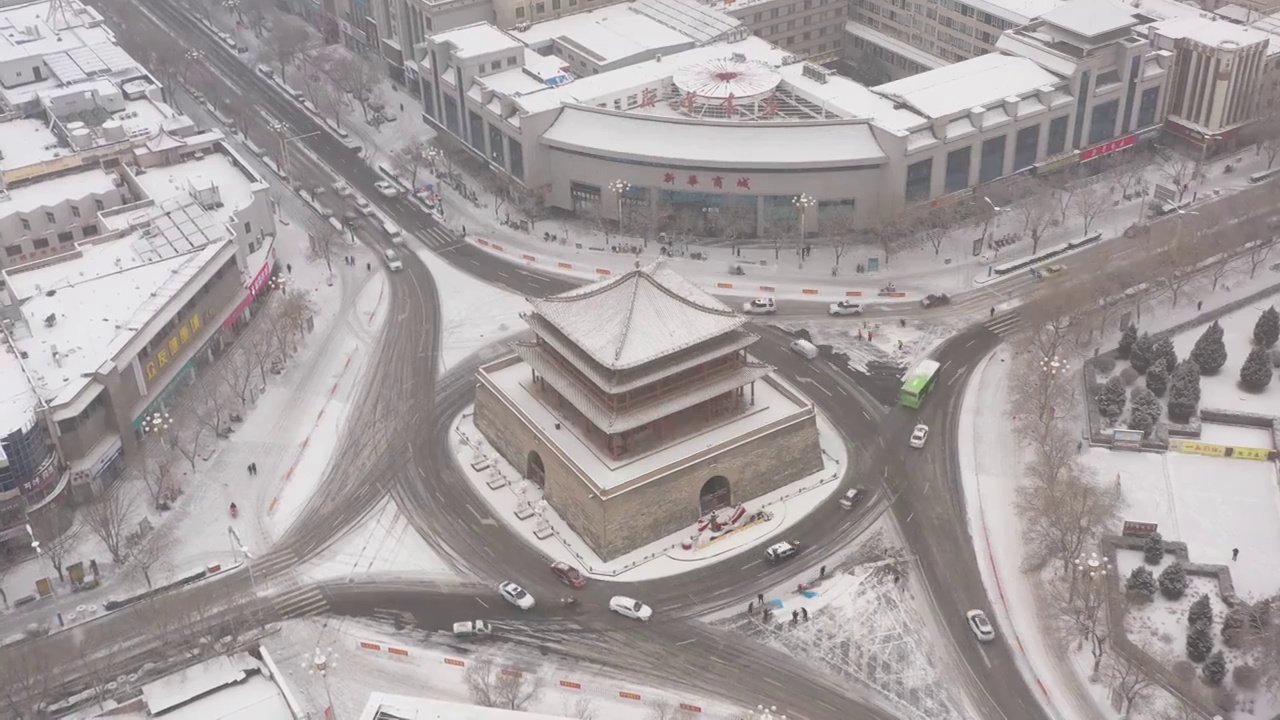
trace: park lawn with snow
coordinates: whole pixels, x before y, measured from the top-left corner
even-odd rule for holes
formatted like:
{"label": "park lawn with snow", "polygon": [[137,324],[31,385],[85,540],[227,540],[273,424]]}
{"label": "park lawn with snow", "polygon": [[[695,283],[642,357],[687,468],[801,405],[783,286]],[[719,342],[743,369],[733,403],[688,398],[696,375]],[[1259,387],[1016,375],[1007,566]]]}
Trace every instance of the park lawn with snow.
{"label": "park lawn with snow", "polygon": [[[1273,718],[1280,710],[1280,696],[1263,688],[1251,689],[1237,686],[1232,676],[1232,669],[1244,664],[1258,665],[1257,653],[1226,647],[1222,637],[1222,624],[1227,608],[1220,594],[1216,578],[1188,575],[1186,592],[1177,600],[1168,600],[1158,590],[1150,601],[1131,600],[1127,607],[1124,624],[1126,634],[1137,646],[1170,669],[1183,662],[1188,662],[1186,643],[1189,629],[1188,612],[1193,602],[1202,595],[1208,596],[1213,613],[1211,632],[1214,650],[1222,650],[1227,663],[1227,675],[1221,686],[1236,696],[1238,717]],[[1121,584],[1135,568],[1145,565],[1142,553],[1134,550],[1118,550],[1116,558],[1117,569]],[[1197,679],[1191,684],[1195,691],[1208,696],[1213,689],[1201,681],[1200,664],[1195,664]],[[1159,564],[1145,566],[1158,578],[1161,572],[1176,559],[1167,553]],[[1190,562],[1198,562],[1193,555]]]}
{"label": "park lawn with snow", "polygon": [[[1223,329],[1223,341],[1227,354],[1227,361],[1218,373],[1201,377],[1201,407],[1280,416],[1280,384],[1274,380],[1262,392],[1254,393],[1244,389],[1238,384],[1241,366],[1254,346],[1252,338],[1254,326],[1263,311],[1276,304],[1278,295],[1271,295],[1228,314],[1217,320]],[[1186,358],[1209,323],[1192,328],[1174,337],[1174,347],[1180,358]]]}

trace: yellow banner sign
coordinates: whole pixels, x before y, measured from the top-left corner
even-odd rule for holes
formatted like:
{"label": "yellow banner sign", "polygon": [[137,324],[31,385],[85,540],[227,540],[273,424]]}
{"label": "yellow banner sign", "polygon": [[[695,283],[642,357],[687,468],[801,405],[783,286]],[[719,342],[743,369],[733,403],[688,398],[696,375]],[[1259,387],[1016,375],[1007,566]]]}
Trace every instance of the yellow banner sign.
{"label": "yellow banner sign", "polygon": [[1268,461],[1273,457],[1274,451],[1267,449],[1227,446],[1191,440],[1171,439],[1170,448],[1179,452],[1216,457],[1226,457],[1251,460]]}

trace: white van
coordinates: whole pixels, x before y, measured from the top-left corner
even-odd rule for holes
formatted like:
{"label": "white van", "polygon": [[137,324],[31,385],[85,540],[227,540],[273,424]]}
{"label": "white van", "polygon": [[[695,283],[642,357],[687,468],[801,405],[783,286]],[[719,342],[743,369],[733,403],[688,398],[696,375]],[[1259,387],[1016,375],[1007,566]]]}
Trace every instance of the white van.
{"label": "white van", "polygon": [[381,228],[386,233],[393,243],[398,245],[404,243],[401,229],[390,221],[383,218],[380,224]]}
{"label": "white van", "polygon": [[384,252],[384,259],[386,262],[389,269],[394,272],[403,270],[403,265],[397,253],[394,249],[386,249]]}
{"label": "white van", "polygon": [[808,360],[812,360],[817,358],[819,354],[818,348],[810,342],[801,338],[790,343],[790,349],[794,352]]}

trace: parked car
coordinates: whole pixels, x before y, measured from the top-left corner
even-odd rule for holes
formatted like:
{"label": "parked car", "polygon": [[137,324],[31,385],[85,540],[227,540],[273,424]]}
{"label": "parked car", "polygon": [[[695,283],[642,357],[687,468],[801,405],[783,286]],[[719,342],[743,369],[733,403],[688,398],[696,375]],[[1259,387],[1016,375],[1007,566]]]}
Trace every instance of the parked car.
{"label": "parked car", "polygon": [[917,424],[914,428],[909,441],[910,446],[914,448],[922,448],[925,446],[929,432],[929,428],[923,424]]}
{"label": "parked car", "polygon": [[775,544],[766,549],[766,558],[772,565],[792,558],[799,554],[801,547],[799,543],[794,541],[788,541]]}
{"label": "parked car", "polygon": [[967,612],[966,616],[968,624],[977,639],[982,642],[990,642],[994,640],[995,636],[995,630],[982,610],[975,609]]}
{"label": "parked car", "polygon": [[526,611],[532,609],[535,605],[535,601],[533,597],[520,586],[510,581],[499,583],[498,590],[503,598],[518,608]]}
{"label": "parked car", "polygon": [[773,314],[777,312],[776,302],[772,297],[756,298],[746,303],[742,307],[743,314]]}
{"label": "parked car", "polygon": [[551,569],[560,581],[569,586],[576,589],[586,586],[586,580],[577,569],[561,561],[556,561],[551,564]]}
{"label": "parked car", "polygon": [[366,216],[372,216],[374,213],[374,209],[369,201],[363,197],[358,197],[355,201],[355,206],[360,213]]}
{"label": "parked car", "polygon": [[652,616],[652,608],[637,600],[623,596],[614,596],[609,602],[609,606],[610,610],[626,617],[644,622],[647,622]]}
{"label": "parked car", "polygon": [[453,623],[452,633],[455,638],[472,638],[488,636],[492,633],[492,627],[484,620],[477,620]]}
{"label": "parked car", "polygon": [[395,198],[400,194],[398,189],[391,183],[387,181],[377,181],[374,185],[375,189],[383,196],[389,198]]}
{"label": "parked car", "polygon": [[926,309],[943,306],[949,304],[951,300],[948,294],[941,293],[926,295],[921,301],[921,305]]}
{"label": "parked car", "polygon": [[863,492],[862,488],[852,488],[844,493],[838,502],[842,508],[848,510],[852,509],[862,498]]}
{"label": "parked car", "polygon": [[864,311],[864,307],[861,303],[848,300],[842,300],[829,305],[829,314],[833,316],[862,315]]}

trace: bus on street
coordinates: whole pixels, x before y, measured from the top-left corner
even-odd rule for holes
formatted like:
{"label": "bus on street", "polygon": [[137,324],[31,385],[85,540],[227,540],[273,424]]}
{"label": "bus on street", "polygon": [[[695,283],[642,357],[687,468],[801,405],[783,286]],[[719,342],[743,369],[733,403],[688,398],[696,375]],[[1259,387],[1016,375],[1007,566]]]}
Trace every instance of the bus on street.
{"label": "bus on street", "polygon": [[941,367],[938,362],[931,360],[923,360],[907,373],[905,380],[900,390],[900,404],[914,409],[919,408],[923,399],[934,385]]}

